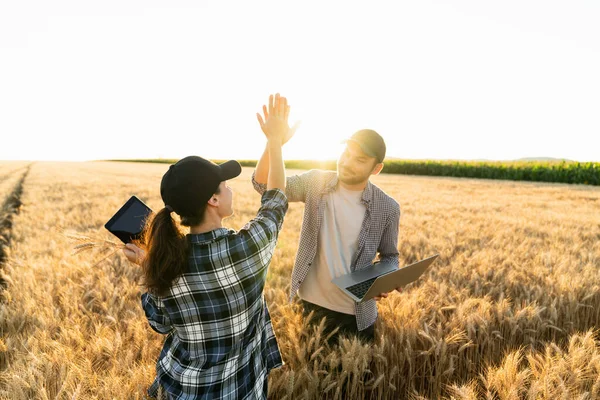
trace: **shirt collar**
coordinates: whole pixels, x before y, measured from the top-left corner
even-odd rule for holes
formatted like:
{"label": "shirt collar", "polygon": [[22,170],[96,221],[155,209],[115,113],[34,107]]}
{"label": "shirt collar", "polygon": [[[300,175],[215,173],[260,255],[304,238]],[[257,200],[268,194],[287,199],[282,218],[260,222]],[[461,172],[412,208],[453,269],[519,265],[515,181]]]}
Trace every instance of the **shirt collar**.
{"label": "shirt collar", "polygon": [[[362,193],[361,202],[369,207],[373,197],[373,185],[369,180],[365,188]],[[329,193],[335,190],[339,183],[339,179],[336,173],[330,180],[326,182],[323,194]]]}
{"label": "shirt collar", "polygon": [[225,228],[218,228],[211,231],[198,234],[188,234],[187,236],[190,242],[194,244],[201,244],[213,241],[225,236],[229,233],[229,229]]}

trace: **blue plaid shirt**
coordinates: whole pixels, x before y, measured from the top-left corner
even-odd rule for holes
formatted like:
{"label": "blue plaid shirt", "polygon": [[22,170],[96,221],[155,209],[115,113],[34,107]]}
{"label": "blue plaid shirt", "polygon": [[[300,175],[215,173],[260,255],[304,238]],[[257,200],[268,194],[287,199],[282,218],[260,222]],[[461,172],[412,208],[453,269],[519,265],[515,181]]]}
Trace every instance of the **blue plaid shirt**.
{"label": "blue plaid shirt", "polygon": [[224,228],[205,233],[187,235],[190,245],[188,269],[172,286],[164,297],[146,293],[142,294],[142,305],[150,325],[156,332],[167,335],[156,366],[157,376],[147,394],[156,398],[160,386],[172,399],[255,399],[266,398],[263,389],[269,371],[283,364],[263,293],[267,271],[288,205],[286,196],[280,189],[264,192],[257,216],[238,232]]}

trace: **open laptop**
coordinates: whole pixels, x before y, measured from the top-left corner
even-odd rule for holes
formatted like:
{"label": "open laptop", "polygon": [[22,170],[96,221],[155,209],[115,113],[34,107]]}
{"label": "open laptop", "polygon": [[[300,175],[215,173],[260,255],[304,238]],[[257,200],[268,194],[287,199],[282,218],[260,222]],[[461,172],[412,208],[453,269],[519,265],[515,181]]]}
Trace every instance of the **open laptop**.
{"label": "open laptop", "polygon": [[418,279],[437,258],[439,254],[432,256],[399,269],[394,264],[388,263],[375,263],[371,268],[367,268],[334,278],[331,282],[336,285],[350,297],[357,302],[361,302],[372,298],[382,293],[390,292],[396,288],[404,286]]}

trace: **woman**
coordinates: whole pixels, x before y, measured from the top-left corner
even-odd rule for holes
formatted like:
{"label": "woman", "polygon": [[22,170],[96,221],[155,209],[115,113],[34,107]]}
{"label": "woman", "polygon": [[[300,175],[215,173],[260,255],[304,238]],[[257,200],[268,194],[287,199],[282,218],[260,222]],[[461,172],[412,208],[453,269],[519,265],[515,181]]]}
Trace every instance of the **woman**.
{"label": "woman", "polygon": [[[170,399],[265,399],[267,395],[267,377],[270,370],[283,364],[263,295],[267,270],[288,205],[285,193],[285,174],[281,151],[282,140],[289,132],[287,120],[289,109],[285,98],[277,96],[268,104],[272,112],[265,123],[271,161],[267,191],[262,197],[259,213],[238,232],[223,227],[222,220],[233,214],[232,203],[233,194],[226,181],[239,175],[242,170],[238,162],[231,161],[218,165],[197,156],[186,157],[170,167],[161,180],[161,196],[165,205],[146,226],[146,254],[130,243],[124,251],[128,259],[137,261],[142,254],[143,279],[147,292],[142,295],[142,305],[151,327],[158,333],[167,335],[156,366],[157,376],[148,393],[155,398],[160,392]],[[182,225],[191,227],[188,235],[182,234],[171,212],[180,215]]]}

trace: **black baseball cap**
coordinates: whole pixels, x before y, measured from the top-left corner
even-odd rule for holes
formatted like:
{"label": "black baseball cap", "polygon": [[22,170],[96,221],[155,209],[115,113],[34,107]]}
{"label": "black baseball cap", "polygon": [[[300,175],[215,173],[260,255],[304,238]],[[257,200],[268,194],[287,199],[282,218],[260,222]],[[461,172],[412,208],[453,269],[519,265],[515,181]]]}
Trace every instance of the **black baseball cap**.
{"label": "black baseball cap", "polygon": [[168,170],[163,176],[161,182],[161,196],[166,206],[170,206],[177,214],[188,217],[197,216],[200,206],[208,201],[215,192],[222,181],[235,178],[241,173],[241,166],[237,161],[231,160],[218,165],[198,156],[188,156],[171,165]]}
{"label": "black baseball cap", "polygon": [[344,143],[351,141],[357,143],[368,156],[376,158],[378,163],[381,163],[385,159],[386,147],[384,140],[376,131],[369,129],[363,129],[356,132],[348,139],[344,141]]}

